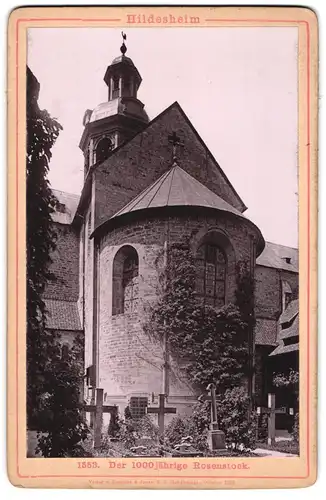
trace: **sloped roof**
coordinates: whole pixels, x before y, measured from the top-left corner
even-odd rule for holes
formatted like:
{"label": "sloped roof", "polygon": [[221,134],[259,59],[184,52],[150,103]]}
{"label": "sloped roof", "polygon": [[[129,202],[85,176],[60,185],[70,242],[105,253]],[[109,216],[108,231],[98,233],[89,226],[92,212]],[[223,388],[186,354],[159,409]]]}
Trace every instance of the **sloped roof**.
{"label": "sloped roof", "polygon": [[244,218],[241,212],[233,207],[185,171],[179,166],[175,164],[158,179],[119,211],[111,217],[111,219],[132,212],[146,209],[170,206],[197,206],[217,209],[232,213]]}
{"label": "sloped roof", "polygon": [[299,345],[298,343],[296,344],[284,345],[280,345],[273,351],[269,355],[269,356],[273,356],[287,353],[297,351],[299,350]]}
{"label": "sloped roof", "polygon": [[291,301],[281,315],[279,320],[281,324],[287,323],[291,321],[295,315],[299,314],[299,300],[297,299]]}
{"label": "sloped roof", "polygon": [[[277,244],[269,242],[266,242],[265,248],[261,254],[257,259],[256,263],[258,265],[291,271],[294,272],[298,272],[298,249]],[[286,262],[285,258],[291,258],[290,263]]]}
{"label": "sloped roof", "polygon": [[257,319],[254,332],[255,338],[255,345],[270,345],[272,346],[276,344],[277,334],[277,321],[268,319]]}
{"label": "sloped roof", "polygon": [[[277,341],[278,345],[274,351],[269,355],[271,356],[288,353],[289,352],[297,351],[299,348],[299,343],[292,344],[294,343],[289,344],[287,340],[295,337],[299,338],[299,300],[292,300],[288,305],[284,312],[281,315],[278,322],[279,326],[278,331]],[[287,329],[283,327],[287,325]]]}
{"label": "sloped roof", "polygon": [[280,333],[280,339],[286,339],[299,336],[299,316],[297,315],[294,320],[289,327],[281,330]]}
{"label": "sloped roof", "polygon": [[78,310],[77,303],[50,299],[44,299],[46,307],[47,317],[46,325],[48,329],[59,330],[69,330],[78,331],[82,330]]}
{"label": "sloped roof", "polygon": [[[177,101],[176,101],[160,113],[152,120],[140,131],[131,138],[125,142],[122,142],[103,163],[106,167],[108,172],[112,172],[114,169],[117,156],[119,157],[120,152],[125,152],[128,147],[138,147],[138,145],[143,143],[143,138],[149,136],[152,132],[156,124],[169,118],[169,114],[176,111],[179,113],[184,121],[185,125],[189,126],[195,137],[206,151],[206,157],[211,159],[216,171],[221,177],[235,197],[235,203],[238,209],[244,212],[247,208],[243,201],[217,161],[193,125],[190,120]],[[99,165],[95,162],[89,169],[85,179],[76,213],[76,221],[79,214],[83,215],[86,201],[89,196],[92,173],[95,168]],[[167,127],[166,133],[172,133],[172,129]],[[83,139],[82,137],[80,144],[82,144]],[[159,134],[163,134],[161,130]]]}
{"label": "sloped roof", "polygon": [[52,214],[52,218],[54,222],[58,222],[62,224],[71,224],[72,221],[76,212],[80,196],[78,195],[61,191],[53,189],[52,191],[54,195],[57,199],[60,205],[60,209],[58,209]]}
{"label": "sloped roof", "polygon": [[146,210],[171,207],[197,207],[213,209],[233,214],[241,218],[254,227],[258,234],[259,241],[258,250],[261,251],[264,246],[264,240],[259,229],[239,211],[224,200],[185,171],[179,165],[175,164],[164,173],[159,178],[121,209],[111,217],[95,228],[91,236],[92,238],[96,235],[106,226],[120,217],[140,212]]}

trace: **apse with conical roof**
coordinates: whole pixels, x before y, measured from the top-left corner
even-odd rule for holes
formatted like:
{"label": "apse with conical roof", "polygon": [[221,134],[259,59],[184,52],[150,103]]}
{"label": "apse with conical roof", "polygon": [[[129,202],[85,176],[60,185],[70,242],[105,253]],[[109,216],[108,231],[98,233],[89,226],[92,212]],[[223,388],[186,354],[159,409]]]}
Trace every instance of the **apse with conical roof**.
{"label": "apse with conical roof", "polygon": [[127,48],[125,43],[126,35],[122,32],[123,42],[120,48],[121,54],[113,59],[112,63],[108,66],[104,76],[104,80],[108,88],[107,101],[101,103],[92,110],[86,110],[83,121],[84,129],[79,146],[84,154],[84,171],[86,176],[90,167],[107,159],[117,147],[130,139],[144,128],[149,120],[143,104],[137,97],[138,90],[142,80],[141,76],[132,59],[126,56]]}

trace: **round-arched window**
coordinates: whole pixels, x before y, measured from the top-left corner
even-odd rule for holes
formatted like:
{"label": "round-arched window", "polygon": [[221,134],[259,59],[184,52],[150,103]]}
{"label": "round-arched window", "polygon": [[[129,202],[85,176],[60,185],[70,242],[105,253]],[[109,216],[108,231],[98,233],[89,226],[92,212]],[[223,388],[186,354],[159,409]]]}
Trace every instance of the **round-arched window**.
{"label": "round-arched window", "polygon": [[95,161],[97,162],[101,162],[108,158],[114,146],[112,140],[107,137],[103,137],[98,143],[96,147],[96,156]]}
{"label": "round-arched window", "polygon": [[212,243],[204,243],[198,248],[196,256],[196,293],[201,298],[205,305],[208,305],[219,308],[225,306],[226,285],[226,269],[227,267],[225,254],[222,248]]}
{"label": "round-arched window", "polygon": [[137,311],[138,307],[139,287],[139,260],[137,251],[132,246],[126,245],[119,250],[114,258],[113,267],[113,306],[112,315],[133,313]]}

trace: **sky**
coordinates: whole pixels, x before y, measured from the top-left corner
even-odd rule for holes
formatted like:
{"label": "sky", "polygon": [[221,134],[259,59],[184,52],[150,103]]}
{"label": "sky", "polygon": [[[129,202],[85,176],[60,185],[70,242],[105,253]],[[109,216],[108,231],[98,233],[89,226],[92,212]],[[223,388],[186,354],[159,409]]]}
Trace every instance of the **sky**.
{"label": "sky", "polygon": [[[245,213],[261,230],[265,240],[297,248],[298,231],[297,212],[297,163],[298,141],[297,133],[298,81],[297,57],[298,43],[298,32],[296,27],[213,27],[209,28],[127,28],[127,56],[131,57],[143,79],[138,94],[151,120],[175,101],[179,103],[248,208]],[[78,146],[83,130],[82,120],[86,109],[90,109],[107,100],[107,88],[103,80],[106,69],[114,57],[120,54],[121,30],[112,28],[33,28],[28,30],[28,64],[41,84],[39,104],[61,123],[63,129],[52,151],[49,178],[54,189],[80,194],[83,183],[83,156]]]}

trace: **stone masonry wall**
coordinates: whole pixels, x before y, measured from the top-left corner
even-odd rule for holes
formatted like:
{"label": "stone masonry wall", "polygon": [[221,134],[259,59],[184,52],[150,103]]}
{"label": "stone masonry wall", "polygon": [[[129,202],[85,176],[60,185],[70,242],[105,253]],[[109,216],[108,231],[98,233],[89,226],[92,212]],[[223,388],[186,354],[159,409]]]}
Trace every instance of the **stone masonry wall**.
{"label": "stone masonry wall", "polygon": [[[141,326],[145,316],[141,307],[138,314],[124,314],[112,316],[112,268],[113,258],[122,245],[131,245],[137,250],[139,258],[140,290],[139,294],[145,302],[155,300],[158,272],[155,265],[158,255],[162,255],[166,232],[167,219],[161,218],[157,220],[141,220],[111,231],[100,241],[99,328],[100,334],[99,347],[100,385],[108,395],[147,394],[160,392],[162,383],[162,349],[158,342],[146,337]],[[249,262],[250,254],[250,232],[243,221],[227,215],[221,215],[213,217],[199,215],[191,217],[172,217],[169,222],[169,231],[170,243],[180,241],[186,237],[190,239],[194,252],[202,237],[211,229],[220,230],[227,234],[234,251],[234,264],[228,279],[227,301],[233,301],[236,283],[235,278],[235,263],[241,259]],[[186,397],[192,395],[192,389],[179,368],[173,363],[170,388],[171,395]]]}
{"label": "stone masonry wall", "polygon": [[293,294],[293,299],[298,298],[298,274],[269,267],[260,266],[256,266],[255,275],[255,293],[256,313],[256,317],[261,318],[278,319],[282,311],[282,297],[281,284],[282,280],[287,281],[291,287]]}

